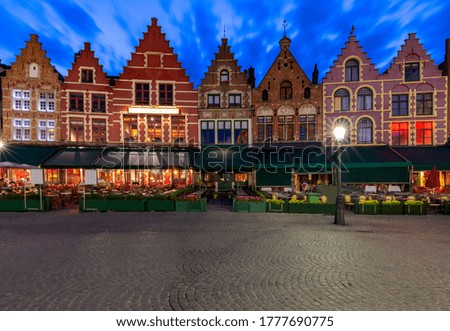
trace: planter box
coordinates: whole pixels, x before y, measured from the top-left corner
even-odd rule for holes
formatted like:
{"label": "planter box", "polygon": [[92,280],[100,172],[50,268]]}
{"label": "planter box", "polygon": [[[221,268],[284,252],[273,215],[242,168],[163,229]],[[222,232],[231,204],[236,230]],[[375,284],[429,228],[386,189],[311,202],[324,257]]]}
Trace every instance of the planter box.
{"label": "planter box", "polygon": [[266,211],[269,212],[280,212],[280,213],[284,212],[288,212],[288,203],[286,202],[280,204],[272,203],[268,202],[267,204],[266,202]]}
{"label": "planter box", "polygon": [[83,212],[84,211],[96,211],[94,210],[101,211],[145,211],[146,200],[125,200],[121,199],[115,200],[86,199],[85,203],[84,205],[83,198],[80,198],[79,205],[79,210]]}
{"label": "planter box", "polygon": [[20,200],[15,199],[7,200],[0,200],[0,211],[18,211],[22,212],[27,211],[46,211],[50,210],[50,199],[47,197],[42,197],[42,210],[40,207],[40,199],[27,199],[26,204],[26,210],[25,208],[25,204],[24,200],[20,199]]}
{"label": "planter box", "polygon": [[199,201],[175,201],[175,210],[178,212],[202,212],[206,211],[206,199],[202,199]]}
{"label": "planter box", "polygon": [[234,197],[233,199],[233,211],[236,212],[242,212],[261,213],[265,213],[266,211],[266,205],[265,201],[259,202],[237,201]]}
{"label": "planter box", "polygon": [[404,214],[409,215],[426,215],[427,211],[427,204],[419,205],[406,205],[405,203],[404,208]]}
{"label": "planter box", "polygon": [[394,205],[385,205],[381,204],[381,214],[388,215],[402,215],[403,213],[403,206],[402,204]]}
{"label": "planter box", "polygon": [[290,213],[294,213],[317,214],[334,214],[336,210],[336,205],[334,204],[327,204],[329,203],[324,204],[314,203],[289,203],[288,206],[288,212]]}
{"label": "planter box", "polygon": [[381,204],[376,205],[372,205],[362,204],[357,203],[354,210],[355,214],[359,214],[372,215],[380,214],[381,210]]}
{"label": "planter box", "polygon": [[445,215],[450,215],[450,203],[447,202],[443,204],[442,207],[442,213]]}
{"label": "planter box", "polygon": [[175,211],[175,201],[171,200],[147,200],[146,209],[146,211]]}

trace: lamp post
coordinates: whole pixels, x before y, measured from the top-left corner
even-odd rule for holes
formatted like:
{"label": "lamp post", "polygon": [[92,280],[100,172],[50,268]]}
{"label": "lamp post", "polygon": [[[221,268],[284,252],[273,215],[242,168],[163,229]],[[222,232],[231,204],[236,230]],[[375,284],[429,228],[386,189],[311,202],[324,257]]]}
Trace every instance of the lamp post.
{"label": "lamp post", "polygon": [[334,224],[345,225],[344,208],[344,197],[341,193],[341,179],[342,173],[341,166],[342,168],[341,152],[339,148],[344,140],[346,132],[346,128],[342,126],[336,126],[333,131],[335,140],[338,146],[337,165],[337,187],[336,208]]}

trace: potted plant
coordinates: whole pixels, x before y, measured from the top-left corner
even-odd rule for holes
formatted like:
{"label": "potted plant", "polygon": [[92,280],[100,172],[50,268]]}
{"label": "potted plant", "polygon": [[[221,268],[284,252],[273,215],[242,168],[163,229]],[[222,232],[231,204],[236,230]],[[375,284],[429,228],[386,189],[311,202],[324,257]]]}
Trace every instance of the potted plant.
{"label": "potted plant", "polygon": [[267,211],[272,212],[282,212],[286,211],[283,209],[288,206],[285,203],[285,201],[281,199],[279,199],[274,195],[272,195],[272,198],[266,200],[267,206]]}
{"label": "potted plant", "polygon": [[403,213],[403,207],[401,201],[397,200],[385,200],[387,201],[382,201],[381,206],[381,214],[388,215],[402,215]]}
{"label": "potted plant", "polygon": [[300,201],[295,194],[289,201],[288,206],[288,213],[296,213],[319,214],[334,214],[336,206],[335,204],[327,203],[327,200],[325,196],[320,197],[319,199],[315,199],[313,203],[305,199]]}
{"label": "potted plant", "polygon": [[426,215],[427,209],[427,204],[424,202],[420,200],[406,200],[404,204],[404,213],[407,215]]}

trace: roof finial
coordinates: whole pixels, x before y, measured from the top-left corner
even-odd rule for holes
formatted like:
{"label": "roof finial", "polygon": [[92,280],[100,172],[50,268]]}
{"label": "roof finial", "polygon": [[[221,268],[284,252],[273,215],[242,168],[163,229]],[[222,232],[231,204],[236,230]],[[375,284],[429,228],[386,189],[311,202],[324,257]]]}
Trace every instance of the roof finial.
{"label": "roof finial", "polygon": [[283,25],[282,24],[284,31],[284,37],[286,37],[286,32],[287,24],[286,20],[284,20]]}
{"label": "roof finial", "polygon": [[355,26],[353,24],[351,30],[350,35],[353,35],[355,30]]}
{"label": "roof finial", "polygon": [[224,33],[223,38],[226,38],[226,27],[224,24]]}

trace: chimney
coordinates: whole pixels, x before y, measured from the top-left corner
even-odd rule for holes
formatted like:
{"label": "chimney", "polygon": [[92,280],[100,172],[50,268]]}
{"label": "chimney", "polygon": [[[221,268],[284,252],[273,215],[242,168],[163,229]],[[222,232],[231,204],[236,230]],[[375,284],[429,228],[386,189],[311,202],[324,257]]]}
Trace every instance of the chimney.
{"label": "chimney", "polygon": [[312,76],[312,84],[317,85],[318,83],[319,72],[317,68],[317,64],[315,64],[314,70]]}
{"label": "chimney", "polygon": [[85,50],[90,51],[91,48],[89,47],[91,46],[90,42],[86,42],[84,43],[85,47]]}
{"label": "chimney", "polygon": [[248,84],[250,84],[252,88],[255,88],[255,79],[256,81],[255,76],[254,69],[251,65],[248,70]]}
{"label": "chimney", "polygon": [[157,27],[157,18],[153,17],[152,19],[151,17],[152,23],[152,27]]}

